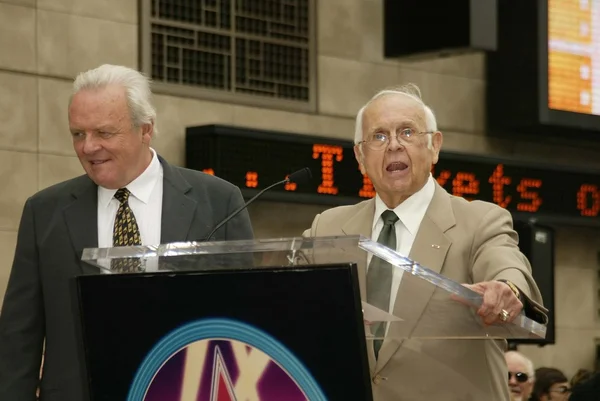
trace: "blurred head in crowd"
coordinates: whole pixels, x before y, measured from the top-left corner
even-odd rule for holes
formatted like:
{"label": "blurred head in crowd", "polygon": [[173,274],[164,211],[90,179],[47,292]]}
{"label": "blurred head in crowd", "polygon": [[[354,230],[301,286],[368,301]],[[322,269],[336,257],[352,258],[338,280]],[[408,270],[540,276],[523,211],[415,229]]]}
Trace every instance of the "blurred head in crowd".
{"label": "blurred head in crowd", "polygon": [[585,381],[591,377],[593,376],[593,372],[589,370],[585,369],[579,369],[571,379],[570,382],[571,388],[575,387],[576,385]]}
{"label": "blurred head in crowd", "polygon": [[535,379],[533,364],[530,359],[526,357],[522,354],[516,351],[509,351],[505,353],[505,357],[508,369],[508,382],[511,395],[515,401],[528,401],[532,392]]}
{"label": "blurred head in crowd", "polygon": [[592,372],[586,371],[576,379],[577,373],[571,382],[574,382],[571,395],[568,401],[598,401],[600,398],[600,371],[594,373]]}
{"label": "blurred head in crowd", "polygon": [[532,395],[532,401],[564,401],[568,400],[571,393],[571,387],[567,378],[560,370],[553,368],[548,368],[545,367],[535,370],[535,382]]}

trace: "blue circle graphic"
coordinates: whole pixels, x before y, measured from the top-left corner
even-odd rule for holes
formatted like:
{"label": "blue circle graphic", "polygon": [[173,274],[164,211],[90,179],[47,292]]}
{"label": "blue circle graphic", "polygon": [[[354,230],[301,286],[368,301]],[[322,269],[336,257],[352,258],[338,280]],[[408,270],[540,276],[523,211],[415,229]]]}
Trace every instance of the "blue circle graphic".
{"label": "blue circle graphic", "polygon": [[195,321],[184,325],[169,333],[156,344],[143,361],[136,373],[126,401],[142,401],[154,377],[163,365],[172,355],[188,345],[197,341],[213,339],[224,339],[240,341],[262,351],[279,364],[282,369],[287,372],[305,394],[308,400],[315,401],[328,401],[318,384],[304,365],[280,342],[265,332],[249,325],[233,320],[221,318],[213,318]]}

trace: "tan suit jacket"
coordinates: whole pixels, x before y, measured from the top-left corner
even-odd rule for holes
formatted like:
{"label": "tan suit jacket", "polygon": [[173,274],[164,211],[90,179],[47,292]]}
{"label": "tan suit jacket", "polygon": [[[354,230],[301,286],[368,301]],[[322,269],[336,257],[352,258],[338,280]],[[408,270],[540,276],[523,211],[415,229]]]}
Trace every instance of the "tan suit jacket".
{"label": "tan suit jacket", "polygon": [[[518,239],[513,227],[510,213],[494,204],[478,201],[469,202],[449,194],[436,183],[435,193],[416,235],[409,257],[424,266],[460,283],[474,283],[502,279],[510,280],[532,300],[541,304],[541,295],[532,277],[530,264],[518,248]],[[375,401],[417,401],[427,400],[464,401],[471,400],[504,401],[509,399],[507,369],[503,354],[507,342],[496,340],[424,340],[415,338],[402,341],[385,339],[376,362],[373,352],[372,343],[368,343],[369,360]],[[417,330],[425,331],[436,324],[453,324],[452,316],[441,316],[435,299],[445,292],[404,274],[394,308],[395,315],[417,322]],[[370,238],[376,202],[372,199],[350,206],[335,207],[316,216],[310,229],[304,232],[304,236],[362,235]],[[365,260],[358,264],[361,295],[365,300]],[[469,308],[463,308],[466,313],[473,313]]]}

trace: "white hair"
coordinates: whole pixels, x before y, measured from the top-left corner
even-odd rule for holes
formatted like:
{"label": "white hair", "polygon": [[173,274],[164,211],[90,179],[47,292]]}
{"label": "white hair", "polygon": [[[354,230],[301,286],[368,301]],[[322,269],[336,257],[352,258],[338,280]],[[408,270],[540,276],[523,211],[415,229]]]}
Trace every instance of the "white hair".
{"label": "white hair", "polygon": [[[424,111],[426,128],[427,131],[432,133],[437,131],[437,125],[436,118],[431,108],[424,103],[421,97],[421,93],[419,87],[415,84],[410,83],[396,88],[384,89],[375,94],[357,113],[355,125],[355,134],[354,143],[357,144],[363,140],[363,129],[362,125],[364,112],[371,103],[378,98],[385,95],[402,95],[407,96],[419,103],[423,107]],[[428,148],[432,149],[432,135],[428,133]]]}
{"label": "white hair", "polygon": [[505,352],[505,358],[515,357],[516,358],[521,360],[524,364],[527,371],[524,373],[527,373],[529,377],[530,380],[533,380],[535,377],[534,365],[532,361],[527,357],[521,353],[517,351],[511,351],[513,350]]}
{"label": "white hair", "polygon": [[127,101],[133,126],[137,128],[145,124],[154,124],[153,132],[155,136],[159,133],[156,124],[156,111],[151,101],[152,93],[150,89],[151,80],[143,74],[134,69],[122,66],[105,64],[98,67],[79,74],[76,78],[73,84],[73,94],[83,90],[103,88],[110,85],[118,85],[123,87],[126,92]]}

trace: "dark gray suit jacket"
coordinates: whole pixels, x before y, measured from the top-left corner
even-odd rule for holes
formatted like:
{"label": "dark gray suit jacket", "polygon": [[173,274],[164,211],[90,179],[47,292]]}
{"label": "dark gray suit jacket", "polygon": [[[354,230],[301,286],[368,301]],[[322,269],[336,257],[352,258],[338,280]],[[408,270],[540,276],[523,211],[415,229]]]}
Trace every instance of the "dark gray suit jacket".
{"label": "dark gray suit jacket", "polygon": [[[97,186],[85,175],[42,190],[27,200],[22,216],[14,261],[0,317],[0,401],[31,401],[35,399],[44,338],[46,343],[43,379],[41,385],[42,399],[46,401],[81,401],[81,381],[69,284],[71,277],[82,274],[81,254],[83,249],[97,247]],[[172,166],[160,158],[164,172],[161,236],[161,243],[204,239],[216,225],[244,203],[239,188],[219,178],[199,172]],[[244,210],[217,231],[212,240],[253,239],[253,233],[248,212]]]}

